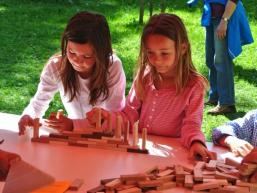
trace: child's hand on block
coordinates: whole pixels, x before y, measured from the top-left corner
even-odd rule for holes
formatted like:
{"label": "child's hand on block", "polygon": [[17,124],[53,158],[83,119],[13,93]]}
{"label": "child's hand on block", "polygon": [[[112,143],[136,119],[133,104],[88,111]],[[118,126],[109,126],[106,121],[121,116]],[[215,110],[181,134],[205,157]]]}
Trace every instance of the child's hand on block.
{"label": "child's hand on block", "polygon": [[247,155],[253,148],[253,146],[248,142],[244,140],[238,138],[234,136],[227,136],[224,140],[225,145],[229,147],[231,151],[236,155],[234,156],[243,156],[243,157]]}
{"label": "child's hand on block", "polygon": [[44,125],[51,128],[58,130],[59,132],[64,131],[72,131],[73,129],[73,123],[72,119],[70,119],[64,115],[63,114],[59,114],[57,118],[57,113],[54,113],[54,112],[50,114],[49,118],[44,121]]}
{"label": "child's hand on block", "polygon": [[104,110],[106,109],[98,108],[93,108],[92,110],[87,113],[86,112],[86,116],[90,124],[96,126],[97,121],[99,117],[100,115],[101,117],[101,123],[106,122],[108,119],[108,113],[109,115],[108,111]]}
{"label": "child's hand on block", "polygon": [[19,135],[24,135],[26,128],[26,127],[30,126],[28,127],[33,127],[33,118],[28,115],[23,115],[19,121],[18,125],[19,127]]}
{"label": "child's hand on block", "polygon": [[208,162],[210,160],[214,160],[216,159],[212,153],[208,151],[208,150],[202,143],[198,141],[194,141],[191,146],[190,149],[189,157],[192,159],[200,161],[199,160],[206,162]]}

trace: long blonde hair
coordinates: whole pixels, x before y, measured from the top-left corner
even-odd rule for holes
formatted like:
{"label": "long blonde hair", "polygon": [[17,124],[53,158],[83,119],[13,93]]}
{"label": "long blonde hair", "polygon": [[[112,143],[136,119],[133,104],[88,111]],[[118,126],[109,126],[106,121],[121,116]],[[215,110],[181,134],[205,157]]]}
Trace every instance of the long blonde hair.
{"label": "long blonde hair", "polygon": [[[174,41],[175,43],[176,54],[175,63],[175,72],[174,83],[176,87],[176,93],[180,94],[187,84],[189,80],[195,76],[201,77],[202,81],[202,85],[205,89],[208,87],[208,83],[207,79],[197,72],[196,68],[193,64],[191,56],[191,51],[190,42],[189,42],[186,29],[181,19],[177,16],[173,14],[162,13],[160,14],[156,14],[151,17],[148,22],[145,26],[142,33],[141,40],[140,51],[138,59],[138,70],[137,70],[135,83],[137,96],[138,95],[143,101],[145,93],[144,87],[150,75],[151,80],[156,79],[157,73],[154,67],[150,65],[147,56],[145,47],[146,43],[147,36],[152,35],[162,35]],[[150,69],[148,73],[145,72],[148,68]],[[183,44],[186,45],[186,48],[183,47]]]}

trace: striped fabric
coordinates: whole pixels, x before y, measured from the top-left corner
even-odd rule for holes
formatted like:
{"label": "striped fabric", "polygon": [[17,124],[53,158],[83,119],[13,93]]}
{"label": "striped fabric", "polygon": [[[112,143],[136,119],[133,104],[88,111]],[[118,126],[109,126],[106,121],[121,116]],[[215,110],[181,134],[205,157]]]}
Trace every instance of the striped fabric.
{"label": "striped fabric", "polygon": [[243,118],[239,118],[235,120],[229,122],[223,125],[213,129],[212,137],[215,144],[218,144],[218,140],[223,136],[226,135],[230,135],[235,136],[250,143],[255,147],[257,146],[257,109],[256,109],[247,113]]}

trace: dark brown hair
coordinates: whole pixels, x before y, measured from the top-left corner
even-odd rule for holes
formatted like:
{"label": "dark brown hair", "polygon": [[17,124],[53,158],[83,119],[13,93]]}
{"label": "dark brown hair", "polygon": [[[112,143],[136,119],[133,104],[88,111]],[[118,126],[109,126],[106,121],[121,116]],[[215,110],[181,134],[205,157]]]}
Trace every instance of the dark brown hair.
{"label": "dark brown hair", "polygon": [[69,40],[70,41],[77,43],[83,44],[88,43],[92,45],[94,49],[96,59],[96,63],[93,68],[92,74],[90,77],[90,82],[89,86],[90,94],[90,104],[94,105],[99,97],[103,95],[103,100],[107,99],[109,95],[109,91],[108,87],[107,78],[109,71],[109,67],[112,62],[112,52],[111,39],[109,27],[105,17],[101,14],[89,12],[83,11],[85,12],[80,12],[73,16],[69,21],[64,31],[62,36],[61,47],[62,52],[61,73],[61,78],[64,88],[65,93],[69,93],[71,102],[79,93],[80,86],[78,80],[78,74],[73,68],[66,55],[67,44]]}
{"label": "dark brown hair", "polygon": [[206,89],[208,82],[201,74],[199,74],[193,64],[191,56],[191,50],[190,43],[188,38],[186,29],[181,19],[177,16],[173,14],[162,13],[158,15],[153,15],[145,26],[142,33],[141,40],[140,51],[138,59],[138,68],[136,78],[136,89],[137,93],[142,100],[144,97],[144,86],[147,80],[147,77],[145,72],[148,67],[150,68],[150,72],[148,73],[153,81],[157,74],[155,68],[151,65],[149,63],[147,56],[145,47],[147,36],[152,35],[162,35],[174,41],[175,43],[176,54],[175,63],[176,63],[175,70],[175,81],[176,91],[178,95],[187,84],[190,79],[195,76],[202,78],[203,85]]}

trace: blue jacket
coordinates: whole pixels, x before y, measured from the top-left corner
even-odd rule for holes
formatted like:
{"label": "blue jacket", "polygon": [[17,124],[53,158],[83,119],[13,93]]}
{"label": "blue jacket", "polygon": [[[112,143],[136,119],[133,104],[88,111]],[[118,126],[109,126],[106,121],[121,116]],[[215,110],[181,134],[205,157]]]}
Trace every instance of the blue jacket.
{"label": "blue jacket", "polygon": [[[253,42],[253,38],[250,29],[245,10],[241,1],[240,2],[239,0],[236,8],[229,21],[228,26],[227,32],[228,42],[228,48],[230,56],[233,59],[239,55],[241,54],[243,45],[249,44]],[[220,3],[226,6],[227,0],[204,0],[204,8],[201,21],[202,26],[206,27],[210,25],[211,19],[211,12],[210,3]],[[190,6],[193,6],[197,4],[198,0],[191,0],[186,3]]]}

